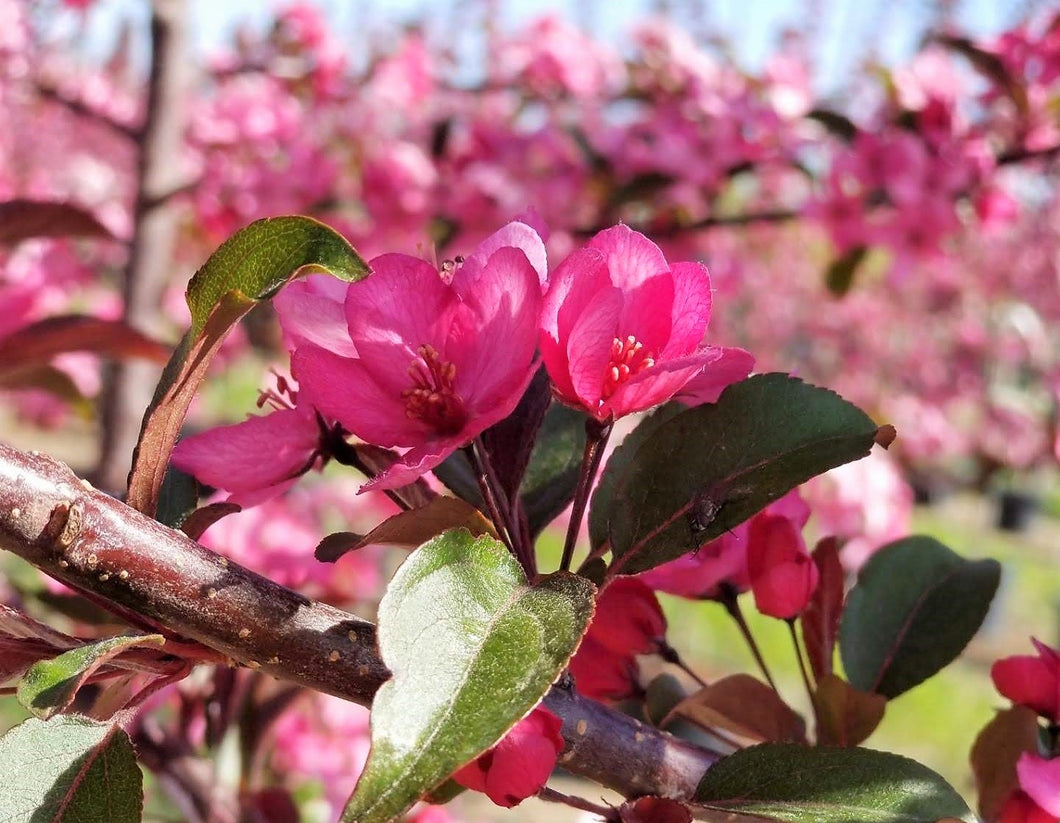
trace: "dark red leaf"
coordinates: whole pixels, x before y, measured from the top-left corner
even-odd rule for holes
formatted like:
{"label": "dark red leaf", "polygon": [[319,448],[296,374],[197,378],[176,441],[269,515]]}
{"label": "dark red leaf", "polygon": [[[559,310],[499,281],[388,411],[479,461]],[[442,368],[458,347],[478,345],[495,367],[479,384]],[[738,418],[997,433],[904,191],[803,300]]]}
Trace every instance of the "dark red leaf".
{"label": "dark red leaf", "polygon": [[46,237],[67,237],[71,236],[86,237],[113,238],[112,233],[89,212],[68,203],[17,199],[0,203],[0,244],[13,244],[28,239]]}
{"label": "dark red leaf", "polygon": [[144,359],[164,364],[171,354],[171,347],[152,339],[122,322],[81,315],[65,315],[45,319],[22,328],[0,341],[0,372],[47,362],[59,354],[78,351],[87,352],[114,359]]}
{"label": "dark red leaf", "polygon": [[839,545],[835,537],[828,537],[820,540],[812,555],[819,572],[819,583],[809,603],[800,617],[803,639],[806,646],[808,658],[815,677],[818,681],[832,673],[834,651],[837,641],[844,600],[844,574],[839,558]]}

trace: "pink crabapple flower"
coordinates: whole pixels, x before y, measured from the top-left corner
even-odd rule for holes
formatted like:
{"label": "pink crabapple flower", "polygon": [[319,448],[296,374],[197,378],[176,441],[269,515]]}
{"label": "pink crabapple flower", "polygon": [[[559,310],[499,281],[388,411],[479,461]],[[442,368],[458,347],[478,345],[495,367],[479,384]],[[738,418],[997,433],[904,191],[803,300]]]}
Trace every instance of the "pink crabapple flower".
{"label": "pink crabapple flower", "polygon": [[1047,760],[1033,753],[1025,752],[1017,761],[1017,773],[1020,787],[1040,808],[1053,817],[1060,817],[1060,756]]}
{"label": "pink crabapple flower", "polygon": [[819,576],[818,568],[807,550],[800,531],[790,519],[779,515],[756,516],[751,522],[748,538],[748,572],[757,608],[761,613],[781,619],[793,619],[804,609],[817,585]]}
{"label": "pink crabapple flower", "polygon": [[1022,655],[1012,656],[996,661],[991,668],[991,676],[998,692],[1019,705],[1026,706],[1053,723],[1060,723],[1060,652],[1033,638],[1032,642],[1038,652],[1037,656]]}
{"label": "pink crabapple flower", "polygon": [[723,359],[723,350],[700,345],[711,313],[711,283],[706,267],[696,262],[669,264],[659,248],[643,235],[622,224],[598,233],[586,246],[570,255],[551,277],[542,312],[539,346],[558,398],[567,404],[584,409],[600,421],[618,418],[668,401],[709,364]]}
{"label": "pink crabapple flower", "polygon": [[266,415],[250,415],[242,422],[210,429],[202,433],[184,438],[176,446],[172,455],[172,464],[207,485],[230,492],[229,501],[248,507],[283,493],[304,473],[315,464],[320,454],[321,429],[312,409],[294,408],[276,410]]}
{"label": "pink crabapple flower", "polygon": [[269,405],[272,411],[265,416],[251,415],[239,423],[217,427],[182,439],[173,450],[172,464],[205,484],[230,492],[228,500],[245,508],[256,505],[284,493],[306,472],[323,464],[328,458],[326,438],[329,434],[327,425],[313,408],[306,404],[298,405],[298,390],[286,377],[276,375],[276,387],[261,391],[258,402],[259,407]]}
{"label": "pink crabapple flower", "polygon": [[632,697],[639,691],[637,655],[658,652],[662,646],[668,624],[654,592],[640,579],[633,577],[617,577],[601,591],[592,621],[577,652],[570,662],[570,670],[580,692],[593,699],[611,701]]}
{"label": "pink crabapple flower", "polygon": [[750,588],[748,569],[748,547],[752,522],[758,518],[776,515],[789,519],[797,529],[802,529],[810,517],[810,509],[797,490],[793,490],[744,523],[738,525],[695,551],[641,574],[638,578],[653,589],[689,599],[718,599],[722,597],[724,586],[737,593]]}
{"label": "pink crabapple flower", "polygon": [[1036,804],[1032,798],[1022,791],[1016,790],[1006,800],[999,813],[997,823],[1058,823],[1059,818],[1050,814]]}
{"label": "pink crabapple flower", "polygon": [[559,754],[563,750],[562,721],[547,709],[539,706],[523,719],[494,747],[454,774],[452,778],[465,787],[487,794],[496,805],[512,808],[538,792],[545,784],[552,772]]}
{"label": "pink crabapple flower", "polygon": [[386,254],[371,260],[372,275],[347,287],[345,313],[354,354],[341,354],[313,345],[297,347],[292,357],[292,369],[300,385],[301,398],[369,444],[408,449],[400,460],[362,489],[389,489],[409,484],[513,410],[533,375],[534,348],[545,270],[545,249],[539,236],[527,225],[515,221],[483,241],[468,258],[444,264],[441,271],[421,259],[401,254]]}

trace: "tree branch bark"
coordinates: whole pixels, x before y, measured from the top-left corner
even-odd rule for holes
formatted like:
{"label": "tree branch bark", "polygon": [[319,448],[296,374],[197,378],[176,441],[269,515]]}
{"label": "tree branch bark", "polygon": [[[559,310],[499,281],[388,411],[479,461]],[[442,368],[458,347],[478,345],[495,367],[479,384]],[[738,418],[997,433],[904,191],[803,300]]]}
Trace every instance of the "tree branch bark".
{"label": "tree branch bark", "polygon": [[[187,0],[155,0],[152,4],[151,35],[152,50],[145,119],[142,130],[137,134],[140,149],[133,235],[123,283],[124,319],[127,324],[147,334],[157,335],[162,293],[170,277],[177,226],[174,211],[169,205],[170,195],[185,184],[180,168],[186,118],[185,106],[189,83]],[[160,370],[146,363],[116,363],[109,367],[101,414],[101,452],[93,480],[107,491],[125,492],[131,457],[138,438],[143,409],[148,408]]]}
{"label": "tree branch bark", "polygon": [[[79,480],[69,468],[44,455],[22,452],[0,443],[0,547],[18,555],[56,579],[126,611],[135,612],[167,635],[195,640],[238,663],[292,683],[366,705],[389,674],[377,651],[374,625],[331,606],[311,600],[231,562]],[[629,796],[649,794],[685,799],[692,797],[700,779],[718,756],[583,697],[568,686],[556,685],[544,702],[563,722],[564,752],[560,759],[566,769]]]}

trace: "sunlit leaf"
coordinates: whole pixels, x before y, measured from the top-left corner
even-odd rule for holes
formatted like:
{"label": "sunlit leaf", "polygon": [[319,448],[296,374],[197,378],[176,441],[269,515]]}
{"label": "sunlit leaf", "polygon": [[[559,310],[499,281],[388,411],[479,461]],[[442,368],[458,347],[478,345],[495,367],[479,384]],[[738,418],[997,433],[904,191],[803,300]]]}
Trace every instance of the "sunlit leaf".
{"label": "sunlit leaf", "polygon": [[594,586],[576,575],[558,572],[528,586],[519,565],[499,542],[487,536],[475,538],[465,530],[453,530],[435,538],[416,550],[396,573],[379,608],[379,644],[382,656],[394,676],[377,691],[372,708],[372,749],[367,764],[341,819],[347,823],[377,823],[396,819],[415,802],[492,745],[539,702],[575,650],[593,612]]}

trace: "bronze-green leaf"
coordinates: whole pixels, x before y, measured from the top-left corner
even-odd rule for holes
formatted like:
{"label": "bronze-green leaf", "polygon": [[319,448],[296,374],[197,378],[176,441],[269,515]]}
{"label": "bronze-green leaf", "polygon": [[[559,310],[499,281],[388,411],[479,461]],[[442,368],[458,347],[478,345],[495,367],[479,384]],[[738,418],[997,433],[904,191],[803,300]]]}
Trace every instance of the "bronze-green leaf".
{"label": "bronze-green leaf", "polygon": [[231,328],[259,301],[270,298],[295,276],[308,271],[325,272],[345,281],[356,281],[368,275],[369,268],[349,243],[336,232],[309,217],[291,216],[258,220],[233,235],[199,269],[188,284],[187,298],[193,325],[166,366],[144,420],[131,471],[127,502],[140,511],[153,516],[166,466],[189,407],[214,355]]}
{"label": "bronze-green leaf", "polygon": [[427,793],[495,743],[540,701],[573,654],[592,615],[595,589],[590,582],[570,573],[556,573],[528,586],[519,565],[497,540],[461,529],[447,532],[419,547],[396,573],[379,608],[379,644],[383,659],[394,675],[376,694],[372,708],[372,751],[342,818],[345,823],[381,823],[395,819]]}
{"label": "bronze-green leaf", "polygon": [[119,636],[84,645],[66,652],[54,658],[37,662],[24,675],[17,688],[17,698],[23,706],[37,716],[46,719],[56,713],[65,710],[71,703],[77,691],[99,667],[128,649],[145,645],[162,646],[165,641],[161,635]]}

